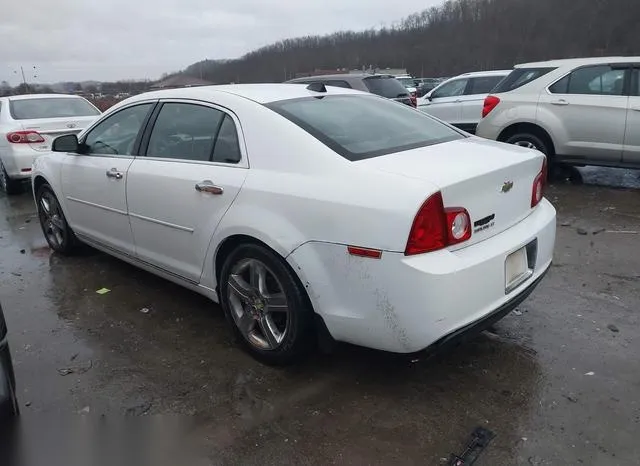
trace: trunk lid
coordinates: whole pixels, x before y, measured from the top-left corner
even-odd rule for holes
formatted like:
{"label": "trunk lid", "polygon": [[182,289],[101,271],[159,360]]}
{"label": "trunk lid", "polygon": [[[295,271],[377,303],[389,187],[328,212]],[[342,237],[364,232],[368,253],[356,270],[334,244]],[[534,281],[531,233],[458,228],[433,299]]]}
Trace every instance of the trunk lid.
{"label": "trunk lid", "polygon": [[[445,207],[463,207],[470,213],[472,227],[472,238],[459,246],[464,247],[487,239],[509,228],[522,220],[532,212],[531,201],[533,182],[542,169],[544,156],[537,151],[477,138],[463,139],[364,160],[357,163],[367,167],[406,177],[423,180],[437,186],[442,194]],[[425,200],[431,193],[430,186],[425,186]]]}
{"label": "trunk lid", "polygon": [[39,143],[33,143],[29,144],[31,148],[37,151],[50,151],[52,142],[56,137],[67,134],[78,134],[97,119],[98,115],[94,116],[72,117],[24,120],[19,120],[23,130],[28,130],[37,131],[46,141]]}

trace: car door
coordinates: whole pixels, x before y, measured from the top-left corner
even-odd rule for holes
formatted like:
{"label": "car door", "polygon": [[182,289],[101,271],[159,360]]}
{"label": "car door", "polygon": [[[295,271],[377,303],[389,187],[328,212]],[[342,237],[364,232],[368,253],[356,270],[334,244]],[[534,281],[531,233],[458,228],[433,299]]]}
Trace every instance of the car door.
{"label": "car door", "polygon": [[127,254],[134,254],[133,237],[129,220],[126,198],[126,185],[130,166],[134,159],[144,126],[156,102],[147,102],[129,106],[114,113],[99,122],[81,138],[79,153],[66,155],[62,163],[61,171],[62,189],[67,210],[67,218],[76,233]]}
{"label": "car door", "polygon": [[145,262],[197,283],[203,270],[203,262],[215,229],[237,195],[247,175],[248,163],[237,117],[225,109],[201,103],[175,100],[163,102],[143,139],[145,156],[136,158],[128,171],[127,198],[137,257]]}
{"label": "car door", "polygon": [[468,83],[468,78],[461,78],[449,81],[437,87],[423,98],[419,104],[419,109],[446,122],[454,124],[459,123],[462,115],[461,105],[462,97]]}
{"label": "car door", "polygon": [[623,164],[632,164],[636,166],[640,166],[640,63],[634,67],[631,82],[631,90],[629,100],[629,106],[627,112],[627,117],[623,155]]}
{"label": "car door", "polygon": [[581,67],[554,83],[540,95],[538,113],[544,112],[551,117],[551,122],[557,128],[555,131],[556,153],[578,161],[591,162],[620,163],[622,156],[629,99],[627,91],[630,69],[628,65],[611,65],[605,64]]}
{"label": "car door", "polygon": [[489,76],[482,76],[470,78],[465,90],[464,94],[461,98],[461,116],[457,126],[466,131],[475,134],[478,123],[482,117],[482,111],[485,98],[491,91],[504,77],[504,75],[491,75]]}

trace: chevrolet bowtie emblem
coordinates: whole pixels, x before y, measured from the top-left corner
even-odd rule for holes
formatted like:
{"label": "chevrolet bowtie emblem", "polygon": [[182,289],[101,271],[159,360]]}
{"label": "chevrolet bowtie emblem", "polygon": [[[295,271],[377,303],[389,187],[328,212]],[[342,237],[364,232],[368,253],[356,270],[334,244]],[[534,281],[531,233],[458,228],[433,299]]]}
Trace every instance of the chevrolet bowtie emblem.
{"label": "chevrolet bowtie emblem", "polygon": [[502,186],[501,191],[502,193],[506,193],[510,191],[513,187],[514,185],[513,181],[505,181]]}

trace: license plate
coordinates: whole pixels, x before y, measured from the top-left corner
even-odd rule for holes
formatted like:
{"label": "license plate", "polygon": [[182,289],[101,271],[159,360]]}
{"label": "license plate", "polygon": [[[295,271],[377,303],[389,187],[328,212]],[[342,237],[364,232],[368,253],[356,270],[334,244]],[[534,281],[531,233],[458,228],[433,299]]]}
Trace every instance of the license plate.
{"label": "license plate", "polygon": [[525,281],[531,274],[528,263],[526,248],[524,247],[519,250],[511,254],[506,258],[505,267],[505,284],[506,292],[508,293]]}

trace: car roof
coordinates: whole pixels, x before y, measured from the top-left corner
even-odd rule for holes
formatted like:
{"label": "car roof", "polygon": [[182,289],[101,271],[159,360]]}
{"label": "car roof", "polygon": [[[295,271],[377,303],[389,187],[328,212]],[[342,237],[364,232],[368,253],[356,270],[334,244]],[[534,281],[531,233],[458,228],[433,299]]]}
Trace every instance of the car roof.
{"label": "car roof", "polygon": [[566,67],[572,67],[593,64],[640,62],[640,57],[636,56],[613,56],[611,57],[602,57],[580,58],[560,59],[537,62],[526,63],[517,65],[515,68],[538,68],[551,67],[555,68]]}
{"label": "car roof", "polygon": [[81,98],[83,97],[71,94],[23,94],[25,95],[6,96],[3,98],[10,101],[21,100],[27,100],[47,98]]}
{"label": "car roof", "polygon": [[281,84],[244,84],[201,86],[196,87],[161,90],[137,95],[126,100],[128,102],[153,99],[174,98],[179,98],[209,101],[215,101],[215,97],[220,93],[225,93],[248,99],[261,104],[284,100],[309,97],[315,97],[322,95],[366,94],[360,91],[350,89],[327,86],[325,94],[307,89],[308,84],[283,83]]}
{"label": "car roof", "polygon": [[470,72],[459,75],[452,78],[447,79],[455,79],[465,77],[474,77],[495,76],[506,75],[510,74],[513,70],[489,70],[491,71]]}
{"label": "car roof", "polygon": [[349,74],[343,74],[321,75],[298,78],[287,81],[287,83],[292,83],[305,82],[311,80],[334,80],[332,79],[341,80],[360,79],[374,77],[379,77],[379,76],[391,78],[395,76],[383,73],[376,74],[368,73],[351,73]]}

